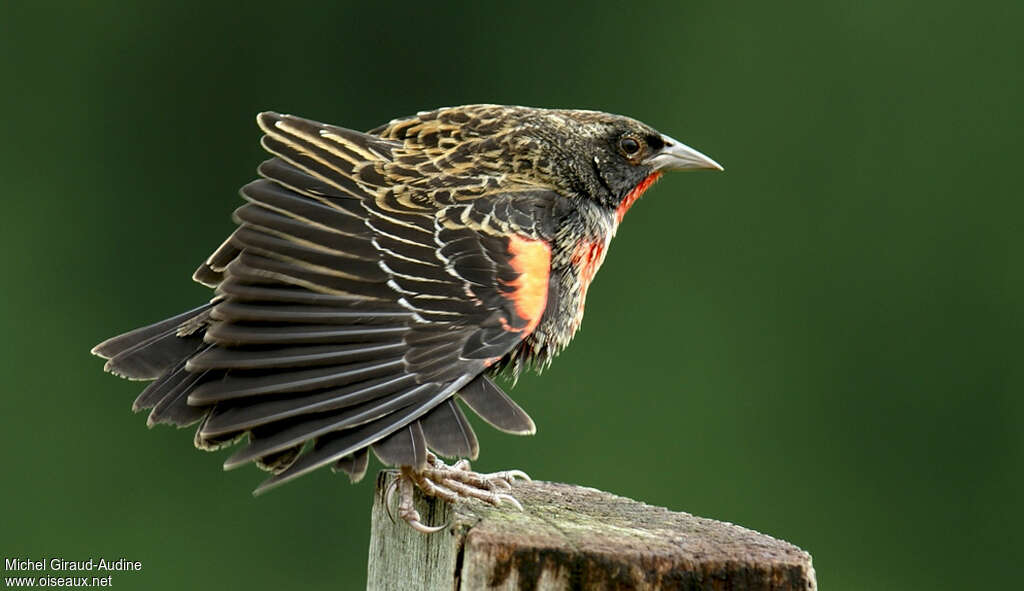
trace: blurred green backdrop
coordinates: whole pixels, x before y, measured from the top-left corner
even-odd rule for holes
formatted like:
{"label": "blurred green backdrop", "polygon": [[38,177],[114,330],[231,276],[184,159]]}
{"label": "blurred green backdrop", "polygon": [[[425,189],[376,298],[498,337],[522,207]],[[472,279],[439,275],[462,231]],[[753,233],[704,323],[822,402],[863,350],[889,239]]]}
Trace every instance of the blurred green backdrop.
{"label": "blurred green backdrop", "polygon": [[0,552],[4,557],[127,558],[144,562],[144,572],[114,576],[120,588],[356,589],[364,585],[372,478],[357,487],[325,470],[257,500],[248,494],[263,476],[255,468],[223,474],[216,458],[191,449],[191,434],[164,427],[149,431],[128,407],[141,386],[106,375],[88,349],[107,336],[177,313],[208,297],[189,275],[233,227],[228,216],[261,159],[254,113],[270,108],[361,129],[422,109],[474,101],[598,109],[635,116],[719,159],[726,173],[673,175],[659,183],[629,215],[590,296],[586,321],[575,343],[544,376],[524,378],[512,393],[540,424],[534,438],[513,438],[481,426],[482,470],[519,466],[538,478],[578,483],[745,526],[794,542],[812,553],[823,589],[957,589],[1011,586],[1022,553],[1022,322],[1022,104],[1021,31],[1024,3],[861,2],[582,4],[576,7],[546,2],[499,9],[478,5],[271,2],[3,3],[0,14],[2,228],[4,368],[0,409],[4,455]]}

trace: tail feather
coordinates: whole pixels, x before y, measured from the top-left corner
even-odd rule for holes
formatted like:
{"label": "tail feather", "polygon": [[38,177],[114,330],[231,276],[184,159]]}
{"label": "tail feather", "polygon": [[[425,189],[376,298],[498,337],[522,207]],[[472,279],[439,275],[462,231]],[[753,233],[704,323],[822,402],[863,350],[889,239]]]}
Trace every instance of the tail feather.
{"label": "tail feather", "polygon": [[209,412],[209,408],[194,407],[187,404],[188,395],[207,372],[192,373],[186,370],[187,359],[210,347],[203,342],[202,329],[208,320],[212,302],[187,312],[106,340],[92,349],[94,354],[108,359],[105,370],[130,379],[155,380],[136,398],[132,408],[137,412],[146,409],[152,409],[147,422],[151,426],[159,422],[185,427],[201,419]]}
{"label": "tail feather", "polygon": [[472,460],[477,458],[479,451],[478,441],[472,428],[456,403],[454,399],[449,399],[432,410],[419,421],[425,436],[426,442],[429,447],[440,455],[450,457],[465,457]]}
{"label": "tail feather", "polygon": [[427,445],[419,421],[413,421],[407,426],[378,441],[370,446],[375,454],[383,463],[391,465],[410,466],[421,468],[426,465],[426,455]]}
{"label": "tail feather", "polygon": [[179,338],[178,333],[186,324],[195,323],[200,326],[208,315],[213,302],[148,326],[142,327],[104,341],[93,348],[92,353],[108,360],[105,370],[116,375],[131,379],[146,380],[159,378],[180,361],[194,353],[198,347],[196,340]]}
{"label": "tail feather", "polygon": [[523,435],[533,435],[536,431],[535,425],[530,417],[489,378],[484,375],[479,375],[459,392],[460,398],[476,413],[487,422],[499,430],[509,433]]}
{"label": "tail feather", "polygon": [[166,396],[168,392],[177,388],[189,375],[185,370],[185,361],[182,360],[167,371],[159,378],[150,383],[136,398],[132,406],[133,412],[139,412],[143,410],[154,408]]}
{"label": "tail feather", "polygon": [[350,455],[338,459],[332,467],[333,471],[344,471],[349,477],[352,483],[358,482],[364,477],[368,467],[368,447],[365,447],[360,450]]}
{"label": "tail feather", "polygon": [[184,360],[179,368],[174,374],[182,377],[174,379],[175,383],[169,387],[153,408],[147,420],[149,426],[159,423],[171,424],[180,427],[190,426],[206,416],[210,411],[210,407],[196,407],[188,404],[188,396],[208,372],[194,373],[188,372],[184,367]]}

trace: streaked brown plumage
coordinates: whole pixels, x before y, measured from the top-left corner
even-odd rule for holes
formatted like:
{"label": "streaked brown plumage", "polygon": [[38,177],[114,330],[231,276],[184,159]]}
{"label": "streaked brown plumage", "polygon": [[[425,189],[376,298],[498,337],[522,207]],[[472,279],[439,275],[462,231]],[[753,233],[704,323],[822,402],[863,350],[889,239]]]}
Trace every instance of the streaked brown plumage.
{"label": "streaked brown plumage", "polygon": [[261,178],[240,191],[247,202],[234,213],[239,227],[196,271],[194,279],[216,290],[211,302],[171,319],[104,341],[93,352],[108,359],[106,370],[131,379],[155,380],[135,400],[134,410],[151,408],[149,422],[185,426],[198,422],[195,445],[213,450],[248,436],[248,442],[224,463],[228,469],[253,461],[273,473],[257,493],[330,463],[357,481],[365,473],[370,449],[386,464],[426,469],[430,449],[443,456],[476,458],[479,444],[455,399],[460,399],[493,426],[510,433],[533,434],[534,422],[488,377],[504,367],[544,366],[569,343],[582,318],[587,288],[626,209],[666,169],[721,168],[706,157],[632,119],[596,112],[474,105],[424,112],[363,133],[270,112],[258,116],[265,149],[275,156],[258,167]]}

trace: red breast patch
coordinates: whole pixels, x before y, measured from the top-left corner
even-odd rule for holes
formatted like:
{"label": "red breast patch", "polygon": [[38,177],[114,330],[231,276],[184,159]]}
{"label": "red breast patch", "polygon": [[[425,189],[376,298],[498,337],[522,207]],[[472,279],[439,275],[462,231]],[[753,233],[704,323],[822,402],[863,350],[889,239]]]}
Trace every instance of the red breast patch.
{"label": "red breast patch", "polygon": [[616,213],[617,220],[620,224],[627,211],[640,196],[661,177],[662,173],[659,171],[651,174],[644,179],[633,189],[629,192],[617,208]]}

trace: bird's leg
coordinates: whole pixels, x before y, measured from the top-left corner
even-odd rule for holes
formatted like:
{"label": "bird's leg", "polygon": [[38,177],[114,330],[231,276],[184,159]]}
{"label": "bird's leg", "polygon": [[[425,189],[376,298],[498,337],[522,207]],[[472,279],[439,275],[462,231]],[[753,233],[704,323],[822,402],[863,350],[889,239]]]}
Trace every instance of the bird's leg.
{"label": "bird's leg", "polygon": [[474,498],[497,507],[502,502],[507,502],[522,511],[522,506],[509,492],[515,479],[531,480],[528,475],[519,470],[482,474],[471,471],[469,461],[460,460],[450,467],[433,454],[427,453],[427,467],[417,470],[408,466],[402,466],[396,480],[388,490],[385,501],[387,507],[391,506],[391,498],[396,488],[399,494],[398,515],[416,530],[425,533],[435,533],[446,526],[426,526],[421,521],[421,517],[414,507],[413,502],[414,485],[420,488],[424,495],[439,498],[454,504],[464,499]]}

